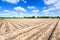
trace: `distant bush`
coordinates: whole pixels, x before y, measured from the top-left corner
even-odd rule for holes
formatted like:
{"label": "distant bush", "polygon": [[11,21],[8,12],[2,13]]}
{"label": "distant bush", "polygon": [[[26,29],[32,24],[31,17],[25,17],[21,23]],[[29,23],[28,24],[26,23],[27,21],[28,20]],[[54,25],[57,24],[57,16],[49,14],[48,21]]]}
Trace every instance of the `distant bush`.
{"label": "distant bush", "polygon": [[35,16],[32,16],[32,18],[35,18]]}
{"label": "distant bush", "polygon": [[59,16],[51,17],[53,16],[37,16],[37,18],[60,18]]}
{"label": "distant bush", "polygon": [[35,18],[35,16],[30,16],[26,17],[26,16],[23,18]]}
{"label": "distant bush", "polygon": [[37,18],[51,18],[48,16],[37,16]]}

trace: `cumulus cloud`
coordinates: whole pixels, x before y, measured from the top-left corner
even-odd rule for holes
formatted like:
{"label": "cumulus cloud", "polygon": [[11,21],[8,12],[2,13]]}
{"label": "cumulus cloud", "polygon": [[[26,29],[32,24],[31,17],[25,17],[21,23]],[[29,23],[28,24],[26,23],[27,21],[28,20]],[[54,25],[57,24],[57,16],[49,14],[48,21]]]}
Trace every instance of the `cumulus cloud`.
{"label": "cumulus cloud", "polygon": [[5,16],[6,17],[11,15],[10,10],[6,10],[8,9],[4,10],[3,10],[1,14],[0,12],[0,16]]}
{"label": "cumulus cloud", "polygon": [[16,11],[10,11],[10,13],[14,14],[18,14],[17,13]]}
{"label": "cumulus cloud", "polygon": [[25,3],[27,3],[27,1],[22,1]]}
{"label": "cumulus cloud", "polygon": [[37,16],[39,12],[38,8],[37,10],[32,10],[32,14],[31,12],[30,16]]}
{"label": "cumulus cloud", "polygon": [[2,11],[5,13],[9,13],[11,11],[7,10]]}
{"label": "cumulus cloud", "polygon": [[34,6],[27,6],[28,9],[38,9]]}
{"label": "cumulus cloud", "polygon": [[57,0],[44,0],[44,3],[48,5],[53,4],[57,2]]}
{"label": "cumulus cloud", "polygon": [[1,6],[0,8],[2,8]]}
{"label": "cumulus cloud", "polygon": [[31,10],[31,12],[29,16],[37,16],[39,12],[39,9],[37,7],[33,6],[27,6],[27,8]]}
{"label": "cumulus cloud", "polygon": [[3,10],[3,11],[0,15],[1,16],[7,16],[5,17],[9,16],[13,17],[14,16],[19,17],[26,16],[28,14],[24,11],[22,11],[18,12],[18,10],[14,11],[10,10],[5,9],[7,10]]}
{"label": "cumulus cloud", "polygon": [[38,10],[32,10],[33,13],[38,13],[40,11]]}
{"label": "cumulus cloud", "polygon": [[27,1],[23,0],[2,0],[2,1],[10,3],[15,4],[21,1],[24,3],[27,3]]}
{"label": "cumulus cloud", "polygon": [[34,6],[27,6],[28,10],[29,9],[34,13],[35,13],[39,12],[38,8]]}
{"label": "cumulus cloud", "polygon": [[60,9],[60,0],[46,0],[48,1],[44,0],[44,3],[47,5],[49,5],[57,9]]}
{"label": "cumulus cloud", "polygon": [[21,0],[22,2],[27,3],[27,1],[23,0]]}
{"label": "cumulus cloud", "polygon": [[7,9],[3,11],[3,13],[1,15],[9,16],[7,15],[11,16],[10,15],[14,16],[18,16],[18,17],[27,15],[26,14],[26,10],[23,8],[19,6],[17,7],[16,8],[15,6],[14,11],[8,10]]}
{"label": "cumulus cloud", "polygon": [[38,14],[36,13],[32,13],[27,16],[38,16]]}
{"label": "cumulus cloud", "polygon": [[56,15],[60,13],[60,0],[44,0],[45,5],[49,6],[48,7],[48,8],[43,10],[44,13],[48,13],[49,15],[49,13],[52,14],[50,13],[56,14]]}
{"label": "cumulus cloud", "polygon": [[8,14],[17,14],[17,12],[16,11],[4,10],[3,9],[3,13]]}
{"label": "cumulus cloud", "polygon": [[49,11],[47,10],[43,10],[43,13],[47,13]]}
{"label": "cumulus cloud", "polygon": [[1,1],[12,3],[14,4],[19,2],[21,0],[3,0]]}
{"label": "cumulus cloud", "polygon": [[14,10],[22,12],[26,12],[26,11],[23,7],[17,6],[19,7],[15,7]]}
{"label": "cumulus cloud", "polygon": [[54,4],[54,5],[56,9],[60,9],[60,0],[58,0],[57,3]]}

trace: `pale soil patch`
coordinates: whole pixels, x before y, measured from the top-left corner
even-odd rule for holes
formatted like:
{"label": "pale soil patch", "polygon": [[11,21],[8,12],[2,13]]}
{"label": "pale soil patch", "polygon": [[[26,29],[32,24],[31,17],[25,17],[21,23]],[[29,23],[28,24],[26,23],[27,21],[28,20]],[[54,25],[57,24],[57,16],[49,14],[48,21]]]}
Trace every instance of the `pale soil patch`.
{"label": "pale soil patch", "polygon": [[[60,22],[60,20],[58,19],[5,19],[2,21],[1,19],[0,24],[0,40],[56,40],[60,40],[60,26],[59,28],[60,24],[59,26]],[[53,30],[54,30],[54,31],[53,32]],[[50,38],[51,39],[49,39],[49,38]]]}

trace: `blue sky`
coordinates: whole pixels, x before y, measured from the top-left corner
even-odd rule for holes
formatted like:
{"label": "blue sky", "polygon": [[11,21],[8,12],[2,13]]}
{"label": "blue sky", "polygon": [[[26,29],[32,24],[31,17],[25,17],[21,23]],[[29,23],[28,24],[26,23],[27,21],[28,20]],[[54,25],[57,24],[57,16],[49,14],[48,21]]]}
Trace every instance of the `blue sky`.
{"label": "blue sky", "polygon": [[60,0],[0,0],[0,16],[5,17],[11,17],[15,16],[16,17],[29,16],[60,16],[60,7],[59,3],[60,5]]}

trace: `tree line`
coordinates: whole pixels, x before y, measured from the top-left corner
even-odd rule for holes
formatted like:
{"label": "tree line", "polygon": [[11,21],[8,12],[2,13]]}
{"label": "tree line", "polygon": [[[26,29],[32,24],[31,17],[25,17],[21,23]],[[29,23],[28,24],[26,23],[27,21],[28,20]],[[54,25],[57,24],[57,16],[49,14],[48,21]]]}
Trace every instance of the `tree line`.
{"label": "tree line", "polygon": [[12,18],[60,18],[60,16],[27,16],[29,17],[25,16],[23,17],[0,17],[0,19]]}
{"label": "tree line", "polygon": [[27,17],[26,16],[23,18],[60,18],[60,16],[36,16],[38,17],[33,16],[29,17],[31,16]]}

